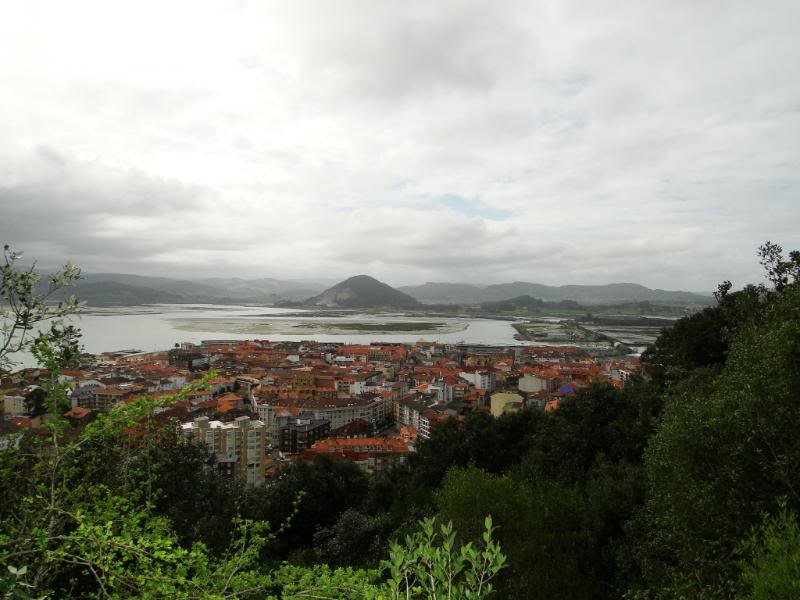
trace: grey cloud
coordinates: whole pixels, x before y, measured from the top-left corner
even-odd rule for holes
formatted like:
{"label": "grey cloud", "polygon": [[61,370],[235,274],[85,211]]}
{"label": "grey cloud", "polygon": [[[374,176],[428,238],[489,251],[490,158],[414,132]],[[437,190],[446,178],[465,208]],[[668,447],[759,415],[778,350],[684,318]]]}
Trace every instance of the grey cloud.
{"label": "grey cloud", "polygon": [[79,161],[50,146],[38,146],[30,153],[19,153],[12,157],[7,156],[4,176],[0,176],[0,189],[8,201],[15,201],[22,210],[45,213],[57,206],[63,211],[74,215],[95,214],[103,212],[147,217],[185,208],[194,204],[201,195],[200,187],[148,175],[139,170],[131,169],[109,168],[95,162]]}
{"label": "grey cloud", "polygon": [[[50,147],[37,147],[32,153],[20,155],[6,162],[6,169],[0,180],[0,202],[4,215],[0,225],[0,238],[20,246],[29,241],[46,241],[64,256],[80,257],[111,256],[144,256],[168,247],[175,242],[200,243],[199,239],[184,235],[170,235],[176,214],[200,212],[207,202],[206,191],[198,187],[149,176],[141,172],[115,169],[87,162],[77,161]],[[43,260],[55,261],[55,256],[42,256]]]}
{"label": "grey cloud", "polygon": [[[60,23],[58,4],[30,30],[9,19],[0,24],[0,87],[15,93],[0,95],[0,237],[56,263],[70,257],[91,269],[208,275],[337,277],[367,270],[394,284],[446,279],[490,282],[524,279],[555,283],[631,280],[653,286],[707,290],[726,277],[751,281],[760,276],[753,250],[767,238],[797,248],[800,153],[800,40],[794,31],[800,8],[796,2],[672,2],[589,4],[577,1],[376,3],[364,0],[324,4],[308,2],[158,7],[139,5],[127,17],[156,23],[146,47],[134,44],[125,22],[98,4],[101,23],[82,29],[80,13]],[[193,27],[179,30],[181,11],[191,11]]]}
{"label": "grey cloud", "polygon": [[[499,69],[504,68],[510,56],[518,53],[523,33],[504,11],[495,11],[483,3],[461,3],[457,11],[449,10],[443,5],[428,3],[377,4],[372,2],[358,2],[347,6],[339,5],[321,9],[327,18],[315,32],[321,34],[322,42],[311,55],[307,68],[313,73],[322,61],[326,70],[341,77],[343,83],[354,95],[365,95],[384,104],[413,97],[456,92],[487,93],[494,87]],[[317,12],[321,8],[315,3],[313,10]]]}

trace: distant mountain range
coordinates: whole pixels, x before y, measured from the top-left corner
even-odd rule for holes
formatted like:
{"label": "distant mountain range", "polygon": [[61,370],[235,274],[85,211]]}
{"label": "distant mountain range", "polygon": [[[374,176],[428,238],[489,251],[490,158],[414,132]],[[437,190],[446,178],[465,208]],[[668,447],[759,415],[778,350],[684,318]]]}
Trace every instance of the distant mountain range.
{"label": "distant mountain range", "polygon": [[443,305],[478,305],[527,296],[549,302],[571,301],[587,305],[608,304],[646,301],[666,305],[695,306],[711,304],[713,297],[687,292],[652,289],[636,284],[580,285],[548,286],[536,283],[518,282],[482,286],[462,283],[433,283],[395,288],[366,275],[352,277],[331,287],[328,281],[230,278],[209,278],[198,280],[187,280],[113,273],[87,273],[61,297],[72,293],[92,306],[119,306],[161,303],[272,304],[286,302],[310,306],[415,308],[424,304]]}
{"label": "distant mountain range", "polygon": [[606,304],[649,301],[662,304],[697,305],[706,305],[713,301],[712,297],[689,292],[652,289],[634,283],[617,283],[602,285],[577,285],[549,286],[537,283],[519,282],[481,286],[458,283],[439,283],[430,282],[417,286],[406,286],[397,288],[426,304],[478,304],[490,302],[498,302],[522,296],[528,296],[550,302],[573,301],[582,304]]}
{"label": "distant mountain range", "polygon": [[566,300],[555,302],[549,302],[527,295],[523,295],[506,300],[491,302],[485,302],[480,305],[484,310],[493,311],[535,310],[541,309],[547,307],[554,308],[577,309],[583,308],[583,306],[576,302],[571,300]]}
{"label": "distant mountain range", "polygon": [[70,287],[56,297],[74,295],[91,306],[118,306],[163,303],[201,303],[224,304],[246,303],[271,304],[282,301],[301,301],[324,290],[326,286],[320,283],[291,281],[268,278],[254,279],[226,278],[211,278],[194,281],[113,273],[89,273],[83,275],[76,285]]}
{"label": "distant mountain range", "polygon": [[418,308],[422,306],[418,300],[398,290],[367,275],[359,275],[347,279],[333,286],[322,293],[305,301],[302,305],[312,307],[361,308],[378,308],[382,307],[401,308]]}

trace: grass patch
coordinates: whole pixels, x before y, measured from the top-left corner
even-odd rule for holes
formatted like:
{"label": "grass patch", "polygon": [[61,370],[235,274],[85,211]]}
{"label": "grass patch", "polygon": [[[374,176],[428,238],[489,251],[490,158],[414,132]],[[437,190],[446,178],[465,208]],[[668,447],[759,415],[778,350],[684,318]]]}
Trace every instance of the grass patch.
{"label": "grass patch", "polygon": [[313,326],[315,328],[370,332],[406,332],[429,331],[435,331],[444,325],[443,323],[425,322],[393,322],[391,323],[326,323],[302,324],[303,327]]}

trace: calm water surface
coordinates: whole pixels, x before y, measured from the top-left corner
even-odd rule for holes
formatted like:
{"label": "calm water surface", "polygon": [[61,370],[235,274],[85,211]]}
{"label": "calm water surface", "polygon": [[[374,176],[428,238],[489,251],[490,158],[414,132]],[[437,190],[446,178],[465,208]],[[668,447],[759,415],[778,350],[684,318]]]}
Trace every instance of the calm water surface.
{"label": "calm water surface", "polygon": [[[371,314],[367,315],[352,314],[345,317],[321,316],[299,317],[300,310],[266,307],[203,305],[153,305],[128,309],[87,309],[87,313],[72,318],[72,324],[81,329],[85,350],[92,353],[133,348],[147,351],[167,349],[181,342],[198,342],[210,339],[268,339],[274,341],[290,340],[297,341],[311,339],[328,342],[366,343],[379,341],[394,342],[415,342],[421,340],[449,343],[521,344],[512,337],[516,332],[509,321],[483,319],[404,316],[394,314],[380,315]],[[231,318],[278,323],[285,332],[293,326],[305,323],[366,322],[434,322],[466,326],[465,329],[449,333],[433,331],[415,334],[405,333],[373,333],[369,332],[337,335],[321,333],[308,334],[276,333],[267,334],[231,333],[214,327],[214,321],[224,321]],[[198,326],[190,331],[178,328],[183,319],[197,320]]]}

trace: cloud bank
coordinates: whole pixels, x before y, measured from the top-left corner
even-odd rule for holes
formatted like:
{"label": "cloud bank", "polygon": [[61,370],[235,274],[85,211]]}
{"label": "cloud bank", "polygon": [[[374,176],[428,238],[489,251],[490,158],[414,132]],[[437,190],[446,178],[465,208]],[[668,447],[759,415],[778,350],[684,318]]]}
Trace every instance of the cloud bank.
{"label": "cloud bank", "polygon": [[340,2],[0,3],[0,174],[0,239],[51,265],[70,259],[89,270],[179,276],[342,277],[365,272],[395,285],[439,281],[493,282],[526,280],[552,284],[633,281],[654,287],[709,290],[726,277],[740,284],[761,279],[754,249],[766,239],[800,248],[800,39],[796,33],[800,4],[791,1],[602,3],[559,2],[364,2]]}

